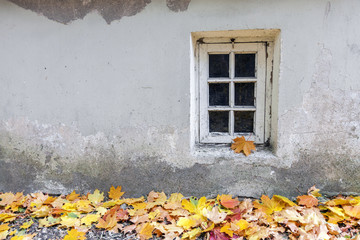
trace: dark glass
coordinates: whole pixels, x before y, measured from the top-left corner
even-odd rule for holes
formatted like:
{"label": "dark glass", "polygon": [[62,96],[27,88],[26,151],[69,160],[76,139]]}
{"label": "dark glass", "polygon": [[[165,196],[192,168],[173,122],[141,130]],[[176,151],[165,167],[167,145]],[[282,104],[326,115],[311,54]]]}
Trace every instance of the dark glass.
{"label": "dark glass", "polygon": [[209,57],[209,78],[228,77],[229,77],[229,54],[210,54]]}
{"label": "dark glass", "polygon": [[215,83],[217,84],[209,84],[209,106],[229,106],[229,85],[228,83],[224,84],[220,83]]}
{"label": "dark glass", "polygon": [[229,130],[229,111],[209,111],[209,131],[212,132],[228,132]]}
{"label": "dark glass", "polygon": [[235,54],[235,77],[255,77],[255,54]]}
{"label": "dark glass", "polygon": [[254,132],[253,125],[254,127],[254,112],[250,111],[235,111],[234,114],[235,121],[234,126],[234,132],[250,133]]}
{"label": "dark glass", "polygon": [[255,83],[235,83],[235,105],[238,106],[254,106],[254,93]]}

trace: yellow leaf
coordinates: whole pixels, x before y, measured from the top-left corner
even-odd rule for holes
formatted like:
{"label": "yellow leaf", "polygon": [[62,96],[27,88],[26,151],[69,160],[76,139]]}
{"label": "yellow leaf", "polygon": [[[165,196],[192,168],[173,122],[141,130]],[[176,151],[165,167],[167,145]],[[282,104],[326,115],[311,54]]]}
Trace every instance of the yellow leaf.
{"label": "yellow leaf", "polygon": [[160,211],[161,210],[157,209],[154,211],[149,213],[149,216],[148,216],[150,220],[152,220],[158,216],[160,215]]}
{"label": "yellow leaf", "polygon": [[261,204],[257,201],[254,202],[254,207],[264,212],[269,215],[270,215],[275,212],[281,211],[284,207],[284,205],[283,201],[279,201],[279,200],[273,197],[271,200],[267,195],[263,195],[261,198]]}
{"label": "yellow leaf", "polygon": [[214,229],[215,225],[213,222],[212,224],[202,231],[203,232],[208,232]]}
{"label": "yellow leaf", "polygon": [[181,208],[182,204],[181,206],[181,201],[184,196],[180,193],[173,193],[167,201],[165,205],[164,203],[164,208],[166,209],[170,209],[174,210],[180,208]]}
{"label": "yellow leaf", "polygon": [[29,220],[31,221],[28,221],[22,224],[23,225],[19,228],[26,229],[27,229],[32,226],[33,222],[34,224],[33,220]]}
{"label": "yellow leaf", "polygon": [[234,233],[231,229],[230,231],[231,226],[230,223],[229,223],[225,224],[225,225],[221,227],[220,232],[224,232],[225,233],[231,237],[233,237],[233,233]]}
{"label": "yellow leaf", "polygon": [[[337,199],[335,199],[327,201],[325,204],[329,206],[345,205],[347,205],[351,202],[347,199],[339,198]],[[355,205],[357,204],[353,204],[351,205]]]}
{"label": "yellow leaf", "polygon": [[69,203],[65,203],[62,207],[62,209],[69,211],[75,211],[77,210],[76,203],[72,203],[68,202]]}
{"label": "yellow leaf", "polygon": [[152,238],[152,233],[154,229],[154,227],[149,223],[145,223],[142,227],[140,231],[139,232],[140,239],[148,239]]}
{"label": "yellow leaf", "polygon": [[16,214],[8,213],[0,213],[0,222],[10,222],[16,219]]}
{"label": "yellow leaf", "polygon": [[5,231],[10,229],[10,227],[8,225],[10,224],[6,223],[8,224],[4,224],[0,225],[0,232]]}
{"label": "yellow leaf", "polygon": [[16,196],[12,193],[10,192],[8,193],[0,194],[0,200],[1,198],[0,205],[1,206],[5,206],[10,204],[16,200]]}
{"label": "yellow leaf", "polygon": [[63,240],[84,240],[86,239],[85,234],[85,232],[81,232],[76,230],[77,229],[73,229],[69,231],[67,231],[67,235],[65,236]]}
{"label": "yellow leaf", "polygon": [[88,213],[93,211],[94,209],[91,205],[90,206],[91,202],[87,200],[80,200],[75,203],[75,204],[77,211],[79,211],[83,213]]}
{"label": "yellow leaf", "polygon": [[104,200],[104,195],[103,193],[99,193],[101,192],[97,189],[96,189],[93,194],[89,194],[88,196],[88,200],[90,200],[94,205],[98,205],[100,203]]}
{"label": "yellow leaf", "polygon": [[114,214],[109,214],[104,216],[106,216],[106,217],[105,221],[103,218],[99,218],[99,221],[97,225],[95,226],[98,228],[103,228],[107,230],[111,230],[112,229],[116,226],[117,222],[116,215]]}
{"label": "yellow leaf", "polygon": [[256,148],[254,144],[254,141],[246,141],[243,135],[242,137],[238,137],[232,140],[235,142],[231,145],[231,149],[233,149],[235,153],[240,153],[241,151],[247,156],[251,154],[251,150],[256,150]]}
{"label": "yellow leaf", "polygon": [[284,202],[285,203],[291,207],[293,206],[297,206],[297,204],[285,197],[280,195],[274,195],[273,198],[277,199]]}
{"label": "yellow leaf", "polygon": [[75,191],[75,190],[65,198],[69,201],[74,201],[74,200],[79,198],[80,194],[77,194]]}
{"label": "yellow leaf", "polygon": [[88,226],[92,225],[93,222],[97,222],[99,220],[100,216],[101,215],[93,214],[89,214],[85,216],[86,217],[81,218],[81,224],[84,224]]}
{"label": "yellow leaf", "polygon": [[60,224],[64,227],[71,228],[76,226],[80,226],[80,220],[76,218],[73,218],[66,216],[62,217],[61,218]]}
{"label": "yellow leaf", "polygon": [[110,199],[114,199],[115,200],[120,199],[120,198],[124,193],[125,192],[121,192],[121,186],[119,186],[116,188],[113,186],[111,186],[110,191],[107,193],[109,193],[109,197]]}
{"label": "yellow leaf", "polygon": [[35,217],[39,218],[48,216],[50,212],[50,208],[47,206],[42,206],[42,207],[33,213],[32,216]]}
{"label": "yellow leaf", "polygon": [[200,228],[197,228],[193,229],[190,231],[183,234],[182,237],[184,239],[188,238],[189,239],[194,239],[201,234],[202,230]]}
{"label": "yellow leaf", "polygon": [[176,224],[178,225],[176,226],[180,226],[187,230],[191,230],[190,229],[195,227],[201,224],[202,220],[203,222],[202,216],[198,215],[193,215],[189,217],[180,217]]}
{"label": "yellow leaf", "polygon": [[240,231],[244,230],[248,228],[249,224],[246,220],[242,219],[241,219],[238,221],[234,223],[238,226]]}
{"label": "yellow leaf", "polygon": [[100,207],[96,208],[97,213],[99,213],[102,217],[107,211],[107,209],[103,207]]}
{"label": "yellow leaf", "polygon": [[184,199],[182,200],[182,204],[183,208],[187,210],[191,213],[197,214],[201,214],[202,210],[203,209],[207,206],[206,201],[207,201],[205,197],[201,197],[198,201],[196,198],[190,198],[190,200]]}

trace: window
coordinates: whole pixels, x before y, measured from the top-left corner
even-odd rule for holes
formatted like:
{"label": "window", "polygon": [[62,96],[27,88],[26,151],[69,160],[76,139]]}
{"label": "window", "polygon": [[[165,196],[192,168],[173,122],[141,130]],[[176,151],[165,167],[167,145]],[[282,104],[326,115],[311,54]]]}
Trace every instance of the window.
{"label": "window", "polygon": [[242,43],[236,43],[233,39],[230,43],[199,43],[198,48],[198,74],[199,118],[199,143],[230,143],[233,138],[237,136],[243,136],[260,144],[265,142],[266,102],[266,77],[267,69],[266,42]]}

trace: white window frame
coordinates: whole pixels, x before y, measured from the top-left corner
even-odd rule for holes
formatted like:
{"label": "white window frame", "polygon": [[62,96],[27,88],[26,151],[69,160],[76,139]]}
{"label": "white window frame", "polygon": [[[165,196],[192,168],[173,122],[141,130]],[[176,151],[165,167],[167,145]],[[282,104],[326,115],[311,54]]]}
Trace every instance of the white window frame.
{"label": "white window frame", "polygon": [[[263,144],[266,140],[266,117],[266,100],[267,96],[266,91],[267,56],[266,48],[267,42],[245,43],[233,43],[198,43],[198,69],[199,111],[199,143],[231,143],[232,139],[238,136],[244,136],[248,139],[254,141],[258,144]],[[235,71],[234,67],[235,53],[256,53],[256,72],[255,77],[249,78],[235,78]],[[255,82],[255,106],[243,106],[239,107],[234,106],[234,83]],[[230,54],[229,65],[229,78],[209,78],[209,54]],[[230,100],[228,107],[219,106],[209,107],[209,83],[230,83],[230,90],[229,94]],[[230,111],[229,122],[229,127],[230,133],[209,133],[209,110],[226,111]],[[244,133],[234,133],[234,110],[239,111],[254,111],[254,134]]]}

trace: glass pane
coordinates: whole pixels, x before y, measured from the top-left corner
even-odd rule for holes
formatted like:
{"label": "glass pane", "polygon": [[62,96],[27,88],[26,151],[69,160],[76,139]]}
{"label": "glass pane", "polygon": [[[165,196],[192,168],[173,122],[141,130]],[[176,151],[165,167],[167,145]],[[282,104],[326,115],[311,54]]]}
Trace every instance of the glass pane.
{"label": "glass pane", "polygon": [[209,84],[209,106],[229,106],[229,84]]}
{"label": "glass pane", "polygon": [[255,77],[255,54],[235,54],[235,77]]}
{"label": "glass pane", "polygon": [[255,83],[235,83],[235,105],[238,106],[254,106],[254,93]]}
{"label": "glass pane", "polygon": [[228,77],[229,77],[229,54],[210,54],[209,57],[209,78]]}
{"label": "glass pane", "polygon": [[229,126],[229,111],[209,111],[209,132],[228,132]]}
{"label": "glass pane", "polygon": [[254,112],[246,111],[235,111],[234,114],[235,121],[234,128],[234,132],[244,132],[249,133],[253,132],[254,122]]}

